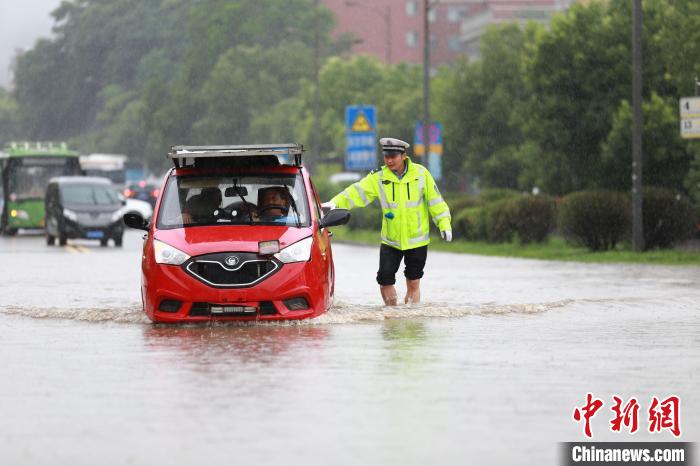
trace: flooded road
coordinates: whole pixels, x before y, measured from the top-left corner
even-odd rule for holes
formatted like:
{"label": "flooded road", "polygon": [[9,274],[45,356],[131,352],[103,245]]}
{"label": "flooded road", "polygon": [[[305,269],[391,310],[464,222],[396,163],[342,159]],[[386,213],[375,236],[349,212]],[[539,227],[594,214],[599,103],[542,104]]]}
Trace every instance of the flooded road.
{"label": "flooded road", "polygon": [[[128,232],[123,251],[80,242],[66,248],[47,248],[40,237],[0,238],[0,359],[0,465],[176,465],[205,464],[418,465],[425,464],[534,465],[557,464],[558,442],[584,440],[582,426],[571,419],[574,407],[583,405],[588,391],[607,403],[591,423],[595,441],[673,441],[671,433],[647,434],[646,408],[651,397],[681,396],[682,441],[699,441],[700,299],[700,268],[574,264],[430,253],[422,290],[424,305],[383,309],[375,281],[378,248],[334,245],[337,277],[336,308],[321,318],[297,324],[187,327],[151,325],[140,312],[140,233]],[[634,434],[609,432],[611,395],[640,399],[640,431]]]}

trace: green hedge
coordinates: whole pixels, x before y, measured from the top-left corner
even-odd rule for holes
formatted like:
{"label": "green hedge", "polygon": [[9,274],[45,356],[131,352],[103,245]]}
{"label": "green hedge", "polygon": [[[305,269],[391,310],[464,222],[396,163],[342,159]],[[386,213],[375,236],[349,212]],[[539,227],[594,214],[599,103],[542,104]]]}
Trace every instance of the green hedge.
{"label": "green hedge", "polygon": [[650,187],[643,190],[643,229],[644,241],[646,250],[658,248],[669,248],[680,241],[687,239],[694,233],[696,219],[694,208],[687,198],[668,189]]}
{"label": "green hedge", "polygon": [[553,199],[547,196],[520,196],[513,198],[507,198],[478,207],[473,207],[453,212],[453,229],[455,237],[470,240],[481,240],[495,243],[512,241],[516,239],[523,244],[545,241],[556,223],[556,205]]}
{"label": "green hedge", "polygon": [[481,229],[484,223],[480,220],[483,207],[472,207],[459,210],[453,210],[452,204],[448,204],[451,210],[452,218],[453,237],[472,241],[484,239],[484,233]]}
{"label": "green hedge", "polygon": [[528,195],[510,201],[513,205],[511,212],[511,222],[520,242],[523,244],[544,242],[554,228],[556,223],[556,203],[552,198],[543,195],[533,196]]}
{"label": "green hedge", "polygon": [[517,239],[522,244],[545,241],[555,225],[556,213],[556,208],[554,200],[547,196],[540,195],[536,196],[526,195],[513,198],[508,198],[485,205],[478,217],[478,221],[483,222],[475,228],[485,240],[491,242],[507,242]]}
{"label": "green hedge", "polygon": [[570,242],[584,246],[593,251],[603,251],[612,249],[622,240],[629,229],[631,212],[628,197],[621,193],[604,190],[575,192],[564,197],[559,208],[559,214],[558,223],[560,232]]}

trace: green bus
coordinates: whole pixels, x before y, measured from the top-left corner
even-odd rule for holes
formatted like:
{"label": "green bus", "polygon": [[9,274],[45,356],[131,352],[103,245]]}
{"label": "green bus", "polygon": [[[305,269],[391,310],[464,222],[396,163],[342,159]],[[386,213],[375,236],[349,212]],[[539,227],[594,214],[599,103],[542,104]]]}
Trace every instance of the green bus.
{"label": "green bus", "polygon": [[68,149],[66,143],[34,142],[10,142],[0,153],[0,225],[3,234],[11,236],[17,233],[17,229],[31,229],[44,228],[44,199],[46,188],[50,179],[57,176],[74,175],[82,175],[79,159],[79,153]]}

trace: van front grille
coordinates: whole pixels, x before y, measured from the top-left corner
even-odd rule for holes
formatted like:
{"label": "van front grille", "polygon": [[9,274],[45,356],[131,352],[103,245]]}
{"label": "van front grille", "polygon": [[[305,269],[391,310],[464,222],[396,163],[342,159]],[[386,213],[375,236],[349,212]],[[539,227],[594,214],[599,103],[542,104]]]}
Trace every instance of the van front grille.
{"label": "van front grille", "polygon": [[252,253],[218,253],[194,257],[182,265],[188,273],[205,284],[218,288],[240,288],[253,286],[275,273],[282,265],[268,256],[262,256]]}

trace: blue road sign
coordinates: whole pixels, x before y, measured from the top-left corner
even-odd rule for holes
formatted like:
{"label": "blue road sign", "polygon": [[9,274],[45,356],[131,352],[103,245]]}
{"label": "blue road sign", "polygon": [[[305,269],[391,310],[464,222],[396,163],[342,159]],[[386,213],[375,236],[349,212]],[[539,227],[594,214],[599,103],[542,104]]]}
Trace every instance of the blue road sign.
{"label": "blue road sign", "polygon": [[[422,163],[426,163],[429,170],[436,181],[442,179],[442,165],[443,143],[442,128],[441,124],[434,121],[431,125],[429,135],[430,138],[427,162],[423,161]],[[423,126],[422,122],[417,122],[415,127],[414,140],[414,153],[418,156],[423,156],[425,153]]]}
{"label": "blue road sign", "polygon": [[367,106],[355,105],[346,107],[345,115],[346,127],[346,146],[345,169],[349,171],[368,171],[374,169],[377,164],[377,159],[376,130],[377,126],[376,107],[372,106]]}

